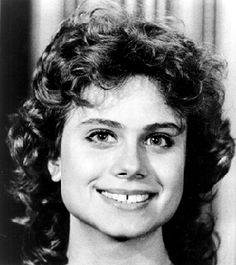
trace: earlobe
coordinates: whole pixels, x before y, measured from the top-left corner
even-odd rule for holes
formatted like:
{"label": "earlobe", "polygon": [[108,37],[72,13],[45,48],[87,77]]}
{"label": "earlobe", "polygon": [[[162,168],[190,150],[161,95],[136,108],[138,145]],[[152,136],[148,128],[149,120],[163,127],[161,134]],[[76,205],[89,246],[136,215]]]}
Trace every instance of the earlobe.
{"label": "earlobe", "polygon": [[52,181],[57,182],[59,182],[61,179],[61,160],[59,159],[55,160],[49,160],[48,163],[48,170],[51,176]]}

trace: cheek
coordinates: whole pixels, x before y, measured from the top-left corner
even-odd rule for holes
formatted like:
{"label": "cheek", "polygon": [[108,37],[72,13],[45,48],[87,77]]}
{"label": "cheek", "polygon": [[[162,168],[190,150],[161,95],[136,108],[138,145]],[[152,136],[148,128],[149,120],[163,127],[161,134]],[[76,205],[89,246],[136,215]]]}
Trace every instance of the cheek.
{"label": "cheek", "polygon": [[66,150],[63,150],[61,158],[61,192],[63,201],[69,212],[73,213],[77,213],[78,209],[83,209],[83,207],[87,207],[91,196],[91,190],[93,181],[97,179],[99,175],[99,165],[101,168],[101,164],[96,162],[94,157],[90,157],[88,160],[88,156],[82,152],[66,152]]}
{"label": "cheek", "polygon": [[158,180],[165,191],[165,192],[172,193],[172,196],[178,196],[179,194],[182,195],[184,179],[185,157],[184,151],[180,153],[171,153],[162,157],[158,157],[157,159],[153,159],[152,162],[152,166],[155,170],[155,174],[158,178]]}
{"label": "cheek", "polygon": [[180,155],[171,155],[160,161],[160,165],[156,170],[158,171],[157,175],[159,176],[159,180],[162,188],[162,193],[161,193],[159,205],[163,212],[165,212],[169,219],[176,211],[182,198],[183,191],[184,185],[184,175],[185,159],[184,155],[178,154]]}
{"label": "cheek", "polygon": [[95,180],[100,177],[101,177],[109,165],[107,158],[99,154],[94,151],[90,151],[81,144],[78,148],[71,148],[71,144],[69,147],[68,145],[62,148],[61,157],[61,172],[62,174],[61,179],[62,185],[62,189],[70,185],[72,189],[81,189],[88,185]]}

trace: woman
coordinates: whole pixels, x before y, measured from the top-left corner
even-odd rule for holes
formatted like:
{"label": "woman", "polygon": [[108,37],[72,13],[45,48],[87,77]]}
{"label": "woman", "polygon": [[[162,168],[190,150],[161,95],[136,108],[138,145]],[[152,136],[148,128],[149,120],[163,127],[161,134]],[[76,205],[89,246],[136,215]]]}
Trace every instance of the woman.
{"label": "woman", "polygon": [[225,63],[216,56],[166,25],[150,23],[129,16],[113,1],[103,1],[102,3],[84,2],[73,15],[62,23],[60,29],[45,50],[38,62],[33,79],[33,94],[13,117],[8,141],[11,153],[18,165],[12,189],[14,196],[25,204],[26,209],[25,216],[18,221],[25,225],[24,254],[24,264],[90,264],[135,264],[164,265],[215,264],[219,238],[214,230],[214,219],[208,208],[214,196],[212,188],[228,171],[234,152],[234,142],[230,135],[229,122],[221,115],[224,96],[222,81]]}

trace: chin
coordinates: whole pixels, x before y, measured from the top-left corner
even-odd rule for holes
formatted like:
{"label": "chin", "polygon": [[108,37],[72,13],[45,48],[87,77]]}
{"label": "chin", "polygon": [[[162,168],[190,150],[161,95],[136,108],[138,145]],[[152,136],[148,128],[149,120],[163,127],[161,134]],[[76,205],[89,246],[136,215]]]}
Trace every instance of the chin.
{"label": "chin", "polygon": [[159,225],[151,226],[140,227],[127,225],[124,230],[124,224],[116,229],[114,226],[109,229],[110,228],[106,228],[105,231],[103,229],[103,233],[104,233],[108,236],[118,241],[122,242],[133,239],[137,238],[144,237],[149,234],[153,232],[158,230],[160,227]]}

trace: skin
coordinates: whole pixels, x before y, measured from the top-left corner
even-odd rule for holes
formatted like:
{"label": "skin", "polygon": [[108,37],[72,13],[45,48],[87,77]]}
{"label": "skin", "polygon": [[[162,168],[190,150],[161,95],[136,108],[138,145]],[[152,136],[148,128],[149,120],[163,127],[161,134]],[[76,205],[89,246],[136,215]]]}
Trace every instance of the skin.
{"label": "skin", "polygon": [[[48,166],[53,181],[61,181],[61,189],[63,201],[70,214],[70,228],[68,252],[69,264],[98,264],[170,264],[163,241],[162,232],[162,227],[174,214],[182,197],[186,147],[186,130],[181,128],[181,122],[178,116],[165,102],[159,91],[160,85],[143,76],[135,76],[127,81],[123,86],[115,90],[105,91],[92,85],[85,90],[83,98],[87,100],[94,106],[90,107],[76,107],[70,112],[62,133],[61,154],[57,160],[49,161]],[[150,194],[149,198],[143,202],[129,203],[119,202],[113,198],[107,198],[101,191],[123,195]]]}

